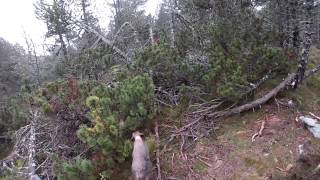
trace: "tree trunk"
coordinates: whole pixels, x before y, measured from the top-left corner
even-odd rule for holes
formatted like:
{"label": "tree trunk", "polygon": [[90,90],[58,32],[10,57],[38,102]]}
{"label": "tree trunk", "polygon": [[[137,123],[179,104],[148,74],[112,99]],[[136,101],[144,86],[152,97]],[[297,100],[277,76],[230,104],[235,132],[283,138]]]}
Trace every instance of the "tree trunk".
{"label": "tree trunk", "polygon": [[149,30],[149,34],[152,47],[154,44],[155,46],[154,35],[153,30],[151,26],[150,26]]}
{"label": "tree trunk", "polygon": [[314,0],[306,0],[306,2],[301,4],[304,6],[305,17],[306,16],[305,21],[301,21],[300,23],[302,26],[303,27],[302,32],[302,44],[301,48],[300,59],[299,63],[298,68],[295,79],[294,87],[297,88],[299,84],[301,84],[304,78],[305,73],[308,61],[309,61],[309,56],[310,50],[312,43],[312,34],[311,30],[312,16],[312,10],[314,6]]}
{"label": "tree trunk", "polygon": [[59,35],[59,39],[61,46],[62,52],[63,50],[63,55],[66,60],[68,59],[68,54],[66,45],[64,41],[63,36],[60,32]]}
{"label": "tree trunk", "polygon": [[175,0],[171,0],[170,3],[170,10],[171,16],[170,27],[171,43],[171,48],[175,48],[175,40],[176,42],[175,34],[176,32],[175,27],[176,29],[175,24],[175,13],[174,11],[176,6],[175,5]]}

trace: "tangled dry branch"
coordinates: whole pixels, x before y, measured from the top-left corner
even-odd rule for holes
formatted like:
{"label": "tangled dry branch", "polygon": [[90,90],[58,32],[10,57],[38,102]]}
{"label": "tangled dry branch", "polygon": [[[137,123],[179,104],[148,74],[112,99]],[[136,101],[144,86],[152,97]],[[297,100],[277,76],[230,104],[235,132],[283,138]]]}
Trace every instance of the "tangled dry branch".
{"label": "tangled dry branch", "polygon": [[[30,124],[27,125],[19,129],[16,133],[15,144],[11,155],[2,161],[2,168],[10,171],[18,177],[26,178],[30,178],[35,175],[47,179],[53,179],[55,176],[55,169],[54,164],[57,157],[61,160],[69,160],[83,153],[78,151],[73,147],[83,145],[76,136],[76,132],[77,127],[74,127],[73,122],[59,118],[55,116],[50,118],[46,117],[37,109],[32,109],[30,112]],[[22,164],[17,165],[16,161],[23,162]],[[80,148],[84,150],[88,148]]]}

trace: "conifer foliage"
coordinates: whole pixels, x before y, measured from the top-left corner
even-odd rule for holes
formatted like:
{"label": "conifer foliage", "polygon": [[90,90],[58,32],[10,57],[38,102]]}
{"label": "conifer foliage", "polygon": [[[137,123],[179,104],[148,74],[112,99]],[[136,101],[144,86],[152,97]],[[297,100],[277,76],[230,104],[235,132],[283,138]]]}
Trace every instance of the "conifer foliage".
{"label": "conifer foliage", "polygon": [[[132,131],[142,127],[144,123],[145,123],[152,118],[154,109],[153,105],[154,93],[154,87],[151,79],[144,76],[138,76],[131,78],[129,78],[120,83],[114,88],[107,87],[106,85],[101,85],[95,88],[92,92],[92,96],[88,97],[85,104],[90,108],[90,113],[92,125],[83,125],[77,132],[79,138],[93,148],[94,153],[99,154],[99,158],[94,158],[93,166],[96,171],[106,177],[110,177],[113,171],[120,167],[120,166],[130,155],[132,148],[130,138],[130,134]],[[69,174],[76,170],[82,172],[81,168],[65,168],[68,174]],[[75,164],[66,166],[67,167],[77,167],[77,164],[82,164],[82,162],[75,162]],[[88,174],[92,173],[91,168],[86,168]],[[92,163],[85,161],[88,166]]]}

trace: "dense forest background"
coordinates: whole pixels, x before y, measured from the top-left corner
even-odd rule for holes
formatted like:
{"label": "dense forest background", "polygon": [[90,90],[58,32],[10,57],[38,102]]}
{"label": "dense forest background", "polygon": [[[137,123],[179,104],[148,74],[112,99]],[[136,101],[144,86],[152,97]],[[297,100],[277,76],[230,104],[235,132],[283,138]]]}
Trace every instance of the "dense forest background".
{"label": "dense forest background", "polygon": [[[181,117],[175,123],[176,131],[171,137],[183,142],[180,147],[181,152],[190,148],[187,144],[208,136],[214,132],[213,124],[216,119],[259,107],[285,89],[296,89],[303,85],[305,79],[317,72],[320,68],[318,61],[312,61],[309,57],[311,48],[320,48],[320,1],[314,0],[163,0],[156,16],[147,15],[142,7],[148,0],[114,0],[109,2],[109,10],[114,13],[107,29],[102,28],[94,12],[95,0],[38,0],[34,5],[36,17],[47,25],[46,37],[52,39],[54,43],[47,49],[49,56],[37,51],[31,38],[26,36],[26,47],[11,44],[0,37],[0,140],[2,164],[0,169],[0,179],[22,179],[35,175],[45,179],[122,179],[130,175],[130,161],[132,148],[131,133],[137,129],[148,135],[146,140],[152,152],[157,148],[170,145],[163,142],[159,143],[153,129],[156,123],[162,124],[167,117]],[[258,97],[260,85],[268,81],[278,85],[276,89],[269,89],[266,96]],[[311,78],[313,85],[320,89],[320,78],[316,76]],[[180,139],[181,133],[184,132],[185,137]],[[188,116],[180,116],[188,112]]]}

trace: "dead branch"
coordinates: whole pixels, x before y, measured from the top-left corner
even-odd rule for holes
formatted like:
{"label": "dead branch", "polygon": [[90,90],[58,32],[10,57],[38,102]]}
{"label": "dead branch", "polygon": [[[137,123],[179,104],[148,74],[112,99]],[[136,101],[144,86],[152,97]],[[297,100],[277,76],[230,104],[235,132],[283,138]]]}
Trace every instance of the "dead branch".
{"label": "dead branch", "polygon": [[262,133],[265,128],[265,123],[267,122],[263,121],[260,128],[259,133],[258,131],[259,136],[262,136]]}
{"label": "dead branch", "polygon": [[116,33],[113,39],[113,40],[112,44],[114,44],[117,39],[118,39],[119,35],[124,28],[124,27],[128,26],[132,29],[133,33],[133,35],[135,38],[136,44],[140,44],[141,47],[141,44],[139,40],[138,34],[136,30],[130,22],[126,22],[122,24],[119,29]]}
{"label": "dead branch", "polygon": [[213,167],[213,165],[205,161],[198,156],[195,158],[197,159],[208,166],[208,167],[212,168],[210,167]]}
{"label": "dead branch", "polygon": [[162,104],[168,106],[173,107],[171,106],[176,106],[178,105],[179,95],[174,91],[176,90],[170,89],[164,89],[161,87],[159,87],[155,89],[156,95],[156,101],[157,101]]}
{"label": "dead branch", "polygon": [[320,164],[312,171],[312,175],[316,175],[320,170]]}
{"label": "dead branch", "polygon": [[270,99],[274,97],[281,91],[295,78],[295,73],[288,75],[288,77],[272,90],[268,93],[262,97],[254,101],[240,106],[226,111],[221,111],[208,114],[208,117],[216,119],[216,118],[230,116],[230,115],[239,114],[242,112],[258,107],[270,100]]}
{"label": "dead branch", "polygon": [[128,62],[130,62],[131,61],[129,57],[124,52],[118,48],[119,47],[114,46],[114,44],[103,35],[94,29],[89,26],[84,24],[80,22],[75,22],[75,24],[88,31],[93,33],[98,37],[105,43],[110,46],[113,50],[121,56]]}
{"label": "dead branch", "polygon": [[242,95],[243,96],[245,96],[252,93],[252,92],[256,91],[258,87],[259,87],[265,82],[269,79],[270,79],[271,75],[271,71],[268,72],[268,73],[259,80],[255,83],[257,84],[252,84],[251,86],[253,87],[251,88]]}
{"label": "dead branch", "polygon": [[158,171],[157,180],[162,180],[161,175],[160,159],[160,145],[159,130],[159,126],[157,121],[155,124],[155,130],[156,140],[157,148],[156,153],[157,169]]}
{"label": "dead branch", "polygon": [[316,73],[320,70],[320,64],[318,65],[314,68],[306,72],[306,73],[304,77],[305,79],[311,76]]}

